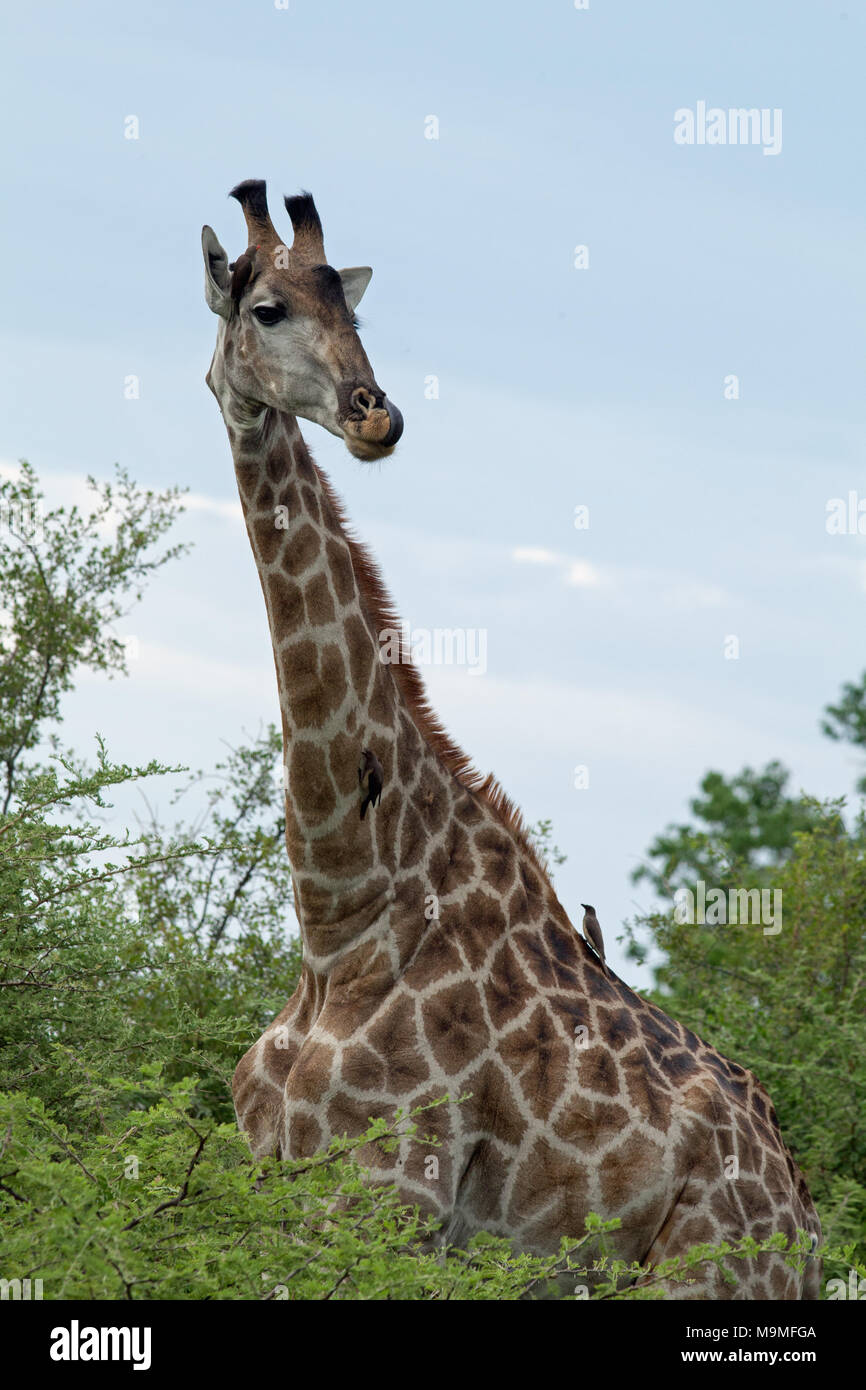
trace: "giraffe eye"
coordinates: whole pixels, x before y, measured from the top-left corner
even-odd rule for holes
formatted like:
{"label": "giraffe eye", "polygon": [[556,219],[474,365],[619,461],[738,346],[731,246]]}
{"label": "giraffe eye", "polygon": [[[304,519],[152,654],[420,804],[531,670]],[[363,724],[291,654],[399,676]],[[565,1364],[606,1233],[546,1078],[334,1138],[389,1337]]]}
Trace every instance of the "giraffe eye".
{"label": "giraffe eye", "polygon": [[275,324],[286,317],[286,312],[282,306],[262,305],[258,305],[253,309],[253,313],[259,322],[266,326],[270,326]]}

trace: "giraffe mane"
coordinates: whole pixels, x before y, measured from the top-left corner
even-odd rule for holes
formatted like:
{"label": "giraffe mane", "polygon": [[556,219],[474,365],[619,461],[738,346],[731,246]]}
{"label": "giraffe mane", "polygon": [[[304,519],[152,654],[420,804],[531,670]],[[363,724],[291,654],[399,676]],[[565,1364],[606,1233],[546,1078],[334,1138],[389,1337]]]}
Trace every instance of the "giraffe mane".
{"label": "giraffe mane", "polygon": [[400,633],[400,661],[390,666],[395,680],[406,701],[411,717],[424,742],[458,783],[488,806],[495,816],[509,831],[551,888],[548,871],[531,839],[523,813],[492,773],[485,774],[475,767],[471,758],[450,736],[430,702],[423,679],[410,655],[405,659],[401,621],[383,579],[379,566],[368,547],[356,536],[347,516],[343,502],[323,471],[311,460],[318,476],[323,493],[334,514],[349,548],[354,574],[367,611],[378,631],[388,628]]}

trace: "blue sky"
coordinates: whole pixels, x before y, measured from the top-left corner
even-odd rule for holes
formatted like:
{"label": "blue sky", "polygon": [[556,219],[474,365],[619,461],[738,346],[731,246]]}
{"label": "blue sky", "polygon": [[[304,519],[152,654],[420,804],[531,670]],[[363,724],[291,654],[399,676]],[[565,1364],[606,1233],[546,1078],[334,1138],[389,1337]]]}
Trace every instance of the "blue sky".
{"label": "blue sky", "polygon": [[[275,210],[282,192],[314,191],[333,265],[372,264],[375,276],[360,309],[364,342],[380,382],[404,412],[405,439],[386,465],[365,469],[315,425],[304,433],[379,558],[399,608],[415,627],[486,629],[487,673],[434,665],[424,675],[448,727],[485,770],[493,769],[532,819],[549,816],[568,859],[556,878],[566,908],[593,900],[610,941],[623,919],[651,902],[628,878],[655,833],[683,814],[703,772],[783,758],[799,786],[822,796],[850,793],[859,762],[818,733],[821,707],[866,666],[866,535],[827,535],[827,501],[866,488],[863,465],[864,348],[862,78],[866,14],[841,3],[604,3],[460,3],[351,5],[323,0],[130,6],[112,4],[18,6],[4,59],[5,195],[0,460],[31,459],[53,500],[77,494],[84,473],[106,476],[117,459],[144,485],[190,487],[194,504],[180,529],[196,550],[160,576],[128,626],[141,651],[126,682],[85,679],[67,706],[66,738],[85,750],[99,728],[115,756],[211,765],[223,747],[277,714],[273,669],[258,582],[238,515],[230,452],[217,408],[204,383],[216,327],[203,302],[200,227],[208,221],[234,256],[246,242],[240,210],[225,195],[240,178],[267,177]],[[782,149],[675,144],[674,111],[697,105],[781,109]],[[609,954],[630,980],[647,982],[612,945]],[[123,399],[128,374],[140,377],[140,400]],[[574,529],[574,506],[589,507],[589,530]],[[589,247],[589,268],[574,269],[574,246]],[[739,637],[739,660],[724,659],[725,637]],[[575,765],[589,768],[589,788],[573,788]],[[727,375],[739,377],[739,400],[724,399]],[[139,140],[123,138],[128,115],[139,118]],[[438,117],[439,139],[424,138],[428,116]],[[439,378],[439,399],[424,397],[429,375]]]}

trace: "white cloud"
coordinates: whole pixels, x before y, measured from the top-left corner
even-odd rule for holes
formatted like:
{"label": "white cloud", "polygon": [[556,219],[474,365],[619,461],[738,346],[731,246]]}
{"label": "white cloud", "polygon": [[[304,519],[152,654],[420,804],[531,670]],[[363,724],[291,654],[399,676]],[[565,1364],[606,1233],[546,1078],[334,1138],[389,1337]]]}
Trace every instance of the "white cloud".
{"label": "white cloud", "polygon": [[653,602],[680,611],[690,611],[729,605],[734,601],[721,586],[706,584],[689,576],[679,576],[668,571],[623,566],[607,567],[603,571],[586,559],[579,559],[541,547],[516,547],[510,552],[513,562],[558,569],[560,578],[568,587],[586,589],[606,587],[628,597],[630,601],[641,601],[651,595]]}
{"label": "white cloud", "polygon": [[596,568],[587,561],[578,560],[570,563],[568,567],[566,579],[570,587],[597,587],[601,581],[600,575]]}
{"label": "white cloud", "polygon": [[[215,658],[199,650],[171,646],[136,638],[134,652],[128,662],[129,680],[133,688],[145,684],[167,692],[191,692],[206,699],[218,691],[220,700],[242,695],[258,701],[264,691],[272,695],[274,709],[277,709],[276,683],[270,653],[263,648],[261,662],[254,664]],[[78,675],[79,683],[90,682],[107,683],[107,676],[83,668]]]}
{"label": "white cloud", "polygon": [[558,568],[563,581],[572,587],[596,587],[603,581],[600,572],[586,560],[576,560],[566,555],[541,547],[516,547],[511,552],[511,558],[516,563]]}
{"label": "white cloud", "polygon": [[199,493],[187,493],[182,500],[184,508],[191,512],[200,512],[212,514],[228,520],[243,522],[243,511],[239,501],[229,501],[215,498]]}
{"label": "white cloud", "polygon": [[562,563],[563,558],[552,551],[538,547],[517,547],[512,552],[512,558],[518,563],[527,563],[539,565],[556,565]]}

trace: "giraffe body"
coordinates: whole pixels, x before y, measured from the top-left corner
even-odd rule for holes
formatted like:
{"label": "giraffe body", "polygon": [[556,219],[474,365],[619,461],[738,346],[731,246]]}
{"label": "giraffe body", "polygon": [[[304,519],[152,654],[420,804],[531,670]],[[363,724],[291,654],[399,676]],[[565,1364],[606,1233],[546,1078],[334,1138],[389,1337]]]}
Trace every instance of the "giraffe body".
{"label": "giraffe body", "polygon": [[[263,185],[240,185],[262,191],[242,196],[256,267],[235,298],[213,232],[204,236],[208,301],[223,320],[208,380],[226,419],[246,523],[264,594],[276,666],[286,762],[286,838],[305,957],[296,994],[236,1067],[233,1090],[238,1120],[257,1155],[308,1156],[338,1135],[363,1133],[371,1120],[450,1095],[452,1101],[427,1113],[420,1128],[441,1141],[435,1150],[407,1139],[391,1154],[371,1145],[361,1156],[377,1182],[396,1183],[404,1198],[439,1219],[441,1241],[461,1245],[481,1229],[510,1236],[523,1250],[555,1252],[562,1236],[582,1236],[587,1212],[622,1219],[612,1244],[620,1257],[654,1264],[699,1242],[820,1229],[805,1183],[784,1144],[769,1097],[757,1081],[610,975],[573,929],[514,810],[494,781],[476,775],[433,716],[411,660],[383,661],[383,635],[401,631],[370,555],[348,533],[338,500],[300,437],[298,414],[326,425],[363,458],[390,453],[399,414],[379,389],[350,321],[352,292],[364,271],[341,272],[345,302],[329,289],[317,214],[291,207],[296,237],[285,268],[262,256],[261,246],[281,247],[267,215]],[[809,1262],[805,1280],[773,1255],[737,1268],[737,1298],[817,1297],[818,1262]],[[381,801],[359,818],[359,758],[365,749],[382,765]],[[692,1287],[672,1286],[674,1297],[732,1297],[713,1268]],[[265,321],[281,298],[289,303],[288,328],[270,338]],[[740,1177],[726,1177],[734,1158]]]}

